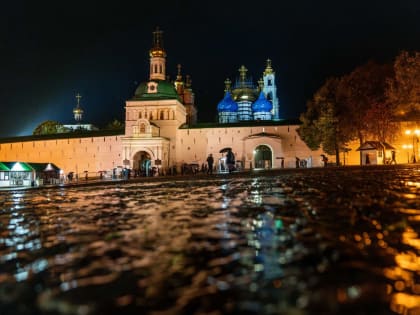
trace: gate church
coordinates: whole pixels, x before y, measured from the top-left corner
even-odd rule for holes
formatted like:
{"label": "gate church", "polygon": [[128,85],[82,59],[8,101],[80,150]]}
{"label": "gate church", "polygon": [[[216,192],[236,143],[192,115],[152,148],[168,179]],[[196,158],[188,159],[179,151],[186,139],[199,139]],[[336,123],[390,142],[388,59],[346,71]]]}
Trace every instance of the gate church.
{"label": "gate church", "polygon": [[208,155],[213,154],[217,166],[223,166],[224,160],[223,154],[219,152],[228,147],[234,152],[239,169],[296,167],[297,158],[307,162],[306,166],[320,166],[320,151],[311,151],[295,132],[299,126],[297,121],[292,122],[280,119],[274,71],[268,59],[261,79],[255,84],[248,76],[246,66],[240,66],[238,79],[232,81],[226,78],[224,95],[217,106],[218,114],[218,123],[197,123],[197,111],[190,76],[182,77],[180,65],[175,82],[168,82],[166,75],[166,53],[163,46],[162,31],[156,30],[153,34],[153,43],[150,52],[150,72],[148,81],[140,84],[131,99],[125,102],[125,134],[100,135],[96,132],[79,135],[70,133],[57,135],[56,139],[47,138],[34,140],[30,137],[14,138],[5,142],[0,140],[0,161],[48,162],[56,164],[66,173],[71,172],[80,173],[84,172],[93,173],[112,170],[119,166],[129,168],[135,171],[145,167],[157,167],[162,174],[175,167],[179,170],[184,163],[201,165],[205,162]]}

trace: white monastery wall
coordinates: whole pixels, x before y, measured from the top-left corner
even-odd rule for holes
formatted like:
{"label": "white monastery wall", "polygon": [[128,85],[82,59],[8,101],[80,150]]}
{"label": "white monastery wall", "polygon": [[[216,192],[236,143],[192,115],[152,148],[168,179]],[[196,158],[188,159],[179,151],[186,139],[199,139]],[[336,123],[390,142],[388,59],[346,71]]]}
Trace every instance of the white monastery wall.
{"label": "white monastery wall", "polygon": [[0,143],[0,161],[16,161],[29,162],[54,163],[66,173],[72,171],[80,174],[87,170],[90,173],[96,173],[102,170],[110,170],[115,167],[122,165],[121,152],[122,154],[121,136],[106,136],[102,137],[72,138],[48,140],[27,141],[8,143]]}
{"label": "white monastery wall", "polygon": [[[313,167],[322,166],[321,159],[322,150],[315,151],[311,151],[301,139],[296,132],[298,126],[294,125],[288,126],[264,126],[242,127],[203,128],[199,129],[182,129],[178,130],[178,135],[176,144],[178,161],[183,161],[187,163],[205,163],[208,154],[212,153],[216,161],[224,155],[218,151],[226,147],[231,147],[237,160],[243,161],[246,168],[254,167],[253,152],[258,145],[266,145],[271,149],[272,153],[273,168],[281,168],[281,158],[284,158],[284,167],[296,167],[296,157],[302,160],[307,159]],[[263,133],[277,136],[278,137],[256,136]]]}

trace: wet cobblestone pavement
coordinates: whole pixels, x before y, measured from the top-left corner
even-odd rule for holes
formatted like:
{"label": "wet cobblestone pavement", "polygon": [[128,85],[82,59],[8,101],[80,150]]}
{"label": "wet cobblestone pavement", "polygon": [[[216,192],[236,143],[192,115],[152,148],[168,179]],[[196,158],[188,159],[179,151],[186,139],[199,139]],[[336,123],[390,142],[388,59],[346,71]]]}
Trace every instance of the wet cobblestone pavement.
{"label": "wet cobblestone pavement", "polygon": [[307,315],[312,314],[420,314],[420,170],[418,166],[308,169],[225,176],[167,179],[139,182],[10,191],[0,191],[0,315],[72,314],[88,315],[93,314],[269,314]]}

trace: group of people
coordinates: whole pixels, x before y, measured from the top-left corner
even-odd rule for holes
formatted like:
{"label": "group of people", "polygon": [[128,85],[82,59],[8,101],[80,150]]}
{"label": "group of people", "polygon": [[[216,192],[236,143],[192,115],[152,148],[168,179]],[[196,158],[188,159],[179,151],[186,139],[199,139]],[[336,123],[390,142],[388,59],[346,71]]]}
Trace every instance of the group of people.
{"label": "group of people", "polygon": [[[232,173],[235,169],[235,156],[231,149],[228,149],[227,153],[226,154],[226,165],[229,173]],[[209,154],[206,161],[207,161],[207,174],[213,174],[214,163],[214,159],[212,154]]]}

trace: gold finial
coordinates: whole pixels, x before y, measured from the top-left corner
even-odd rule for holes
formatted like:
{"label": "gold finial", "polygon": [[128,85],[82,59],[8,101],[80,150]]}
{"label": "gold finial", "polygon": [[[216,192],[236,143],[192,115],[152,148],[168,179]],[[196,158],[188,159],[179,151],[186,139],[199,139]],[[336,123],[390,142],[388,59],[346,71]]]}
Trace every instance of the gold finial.
{"label": "gold finial", "polygon": [[78,122],[82,121],[83,109],[80,108],[80,100],[82,97],[78,92],[76,96],[77,101],[77,105],[76,108],[73,109],[74,119]]}
{"label": "gold finial", "polygon": [[76,96],[77,102],[77,107],[80,107],[80,100],[82,97],[78,92]]}
{"label": "gold finial", "polygon": [[231,83],[232,83],[230,79],[228,78],[224,81],[225,85],[225,89],[224,91],[226,92],[231,90]]}
{"label": "gold finial", "polygon": [[166,57],[166,54],[163,47],[163,31],[160,30],[159,27],[156,27],[156,29],[153,33],[153,38],[152,47],[150,51],[150,57]]}
{"label": "gold finial", "polygon": [[267,59],[266,64],[267,62],[266,66],[266,70],[265,68],[264,75],[265,75],[273,73],[273,70],[271,64],[271,60],[269,59]]}
{"label": "gold finial", "polygon": [[153,33],[153,48],[163,48],[163,31],[159,30],[159,27],[157,26],[155,31]]}
{"label": "gold finial", "polygon": [[246,77],[246,74],[248,70],[244,65],[242,65],[239,70],[240,75],[240,79],[241,81],[245,81]]}
{"label": "gold finial", "polygon": [[264,81],[263,78],[260,78],[258,81],[258,88],[260,91],[263,90],[264,85]]}
{"label": "gold finial", "polygon": [[190,75],[186,75],[186,87],[189,88],[191,87],[192,83],[191,77]]}
{"label": "gold finial", "polygon": [[181,81],[182,80],[181,69],[181,64],[178,64],[177,67],[178,71],[177,76],[177,81]]}

